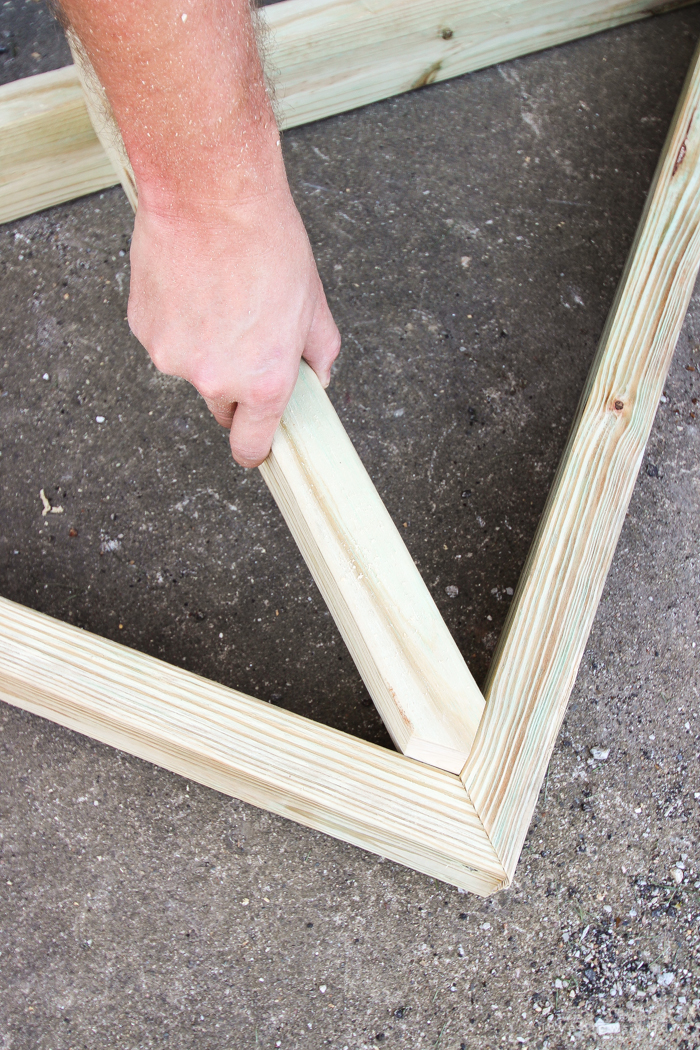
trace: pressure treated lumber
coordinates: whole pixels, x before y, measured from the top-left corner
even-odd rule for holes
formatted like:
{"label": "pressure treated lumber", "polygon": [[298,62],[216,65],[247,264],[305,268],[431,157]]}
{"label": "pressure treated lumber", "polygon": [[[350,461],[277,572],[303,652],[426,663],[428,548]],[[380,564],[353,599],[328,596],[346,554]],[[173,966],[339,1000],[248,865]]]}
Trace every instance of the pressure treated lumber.
{"label": "pressure treated lumber", "polygon": [[[275,98],[281,126],[287,128],[322,118],[423,86],[684,5],[687,0],[660,2],[653,0],[582,0],[574,5],[568,0],[288,0],[260,10],[267,72]],[[118,183],[98,145],[82,100],[77,70],[70,66],[55,73],[42,74],[0,88],[0,140],[9,129],[20,145],[6,163],[0,146],[0,219],[1,223]],[[29,150],[25,166],[21,149]]]}
{"label": "pressure treated lumber", "polygon": [[601,595],[700,264],[700,49],[691,67],[633,245],[574,424],[485,687],[487,707],[463,780],[507,872],[514,871]]}
{"label": "pressure treated lumber", "polygon": [[686,4],[687,0],[667,3],[654,0],[500,0],[288,0],[261,10],[269,30],[267,67],[278,103],[282,126],[289,127],[319,119],[442,80],[502,62]]}
{"label": "pressure treated lumber", "polygon": [[[397,748],[405,754],[457,774],[465,765],[485,703],[446,625],[315,373],[302,361],[298,381],[274,439],[272,452],[260,470],[283,514]],[[78,41],[69,38],[90,110],[132,205],[137,205],[136,183],[121,137],[98,79]]]}
{"label": "pressure treated lumber", "polygon": [[298,382],[274,439],[271,454],[260,469],[302,553],[397,747],[405,754],[458,774],[464,767],[485,703],[404,543],[314,372],[302,361]]}
{"label": "pressure treated lumber", "polygon": [[0,699],[159,765],[191,779],[483,896],[507,884],[505,874],[457,777],[223,687],[188,672],[0,598]]}
{"label": "pressure treated lumber", "polygon": [[94,132],[88,116],[84,98],[74,66],[61,69],[0,86],[0,222],[5,222],[113,185],[118,181],[112,166]]}

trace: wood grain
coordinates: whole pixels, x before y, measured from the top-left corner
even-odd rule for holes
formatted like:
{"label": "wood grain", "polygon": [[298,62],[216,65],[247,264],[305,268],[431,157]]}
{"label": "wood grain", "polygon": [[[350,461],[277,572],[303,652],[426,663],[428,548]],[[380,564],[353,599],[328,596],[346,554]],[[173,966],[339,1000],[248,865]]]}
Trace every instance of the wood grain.
{"label": "wood grain", "polygon": [[512,874],[517,862],[610,566],[700,263],[700,51],[691,67],[610,316],[585,388],[574,425],[494,659],[485,689],[487,706],[463,780],[506,869]]}
{"label": "wood grain", "polygon": [[277,100],[282,127],[292,127],[543,49],[683,5],[652,0],[548,0],[288,0],[261,10],[270,35],[265,45],[266,66]]}
{"label": "wood grain", "polygon": [[[259,11],[267,71],[282,128],[291,128],[407,91],[642,18],[686,4],[651,0],[540,0],[287,0]],[[6,162],[0,145],[0,221],[4,222],[119,182],[98,144],[81,97],[77,70],[68,67],[0,88],[0,140],[11,125],[21,145]]]}
{"label": "wood grain", "polygon": [[73,65],[0,87],[0,222],[5,222],[66,201],[78,196],[108,188],[119,181],[94,132],[87,113],[84,97]]}
{"label": "wood grain", "polygon": [[298,382],[261,472],[279,506],[397,747],[405,754],[458,774],[464,767],[485,703],[402,539],[314,372],[302,361]]}
{"label": "wood grain", "polygon": [[200,677],[0,598],[0,699],[154,763],[220,791],[484,896],[508,882],[459,778],[211,682]]}

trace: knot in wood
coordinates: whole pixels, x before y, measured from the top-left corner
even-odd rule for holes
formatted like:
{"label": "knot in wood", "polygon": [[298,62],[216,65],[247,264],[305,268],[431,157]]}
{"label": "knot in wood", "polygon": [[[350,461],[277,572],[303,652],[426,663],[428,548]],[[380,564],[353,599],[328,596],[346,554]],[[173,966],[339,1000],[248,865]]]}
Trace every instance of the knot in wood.
{"label": "knot in wood", "polygon": [[449,28],[445,28],[441,30],[441,35],[444,40],[450,40],[453,36],[453,30]]}
{"label": "knot in wood", "polygon": [[624,402],[620,400],[615,400],[614,405],[615,410],[619,412],[623,410],[624,406]]}

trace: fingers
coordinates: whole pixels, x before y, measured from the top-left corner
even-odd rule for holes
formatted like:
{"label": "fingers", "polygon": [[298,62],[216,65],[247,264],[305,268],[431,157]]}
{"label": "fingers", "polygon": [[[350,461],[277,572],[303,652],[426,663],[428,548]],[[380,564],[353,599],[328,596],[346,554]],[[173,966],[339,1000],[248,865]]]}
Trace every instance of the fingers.
{"label": "fingers", "polygon": [[268,455],[274,434],[295,384],[299,368],[298,357],[295,369],[267,368],[258,370],[257,374],[238,380],[238,391],[216,394],[214,381],[202,370],[190,380],[203,398],[208,408],[219,424],[230,430],[230,444],[233,457],[242,467],[251,468],[259,465]]}
{"label": "fingers", "polygon": [[[257,367],[251,368],[251,362],[236,375],[232,375],[228,361],[224,383],[209,359],[201,360],[187,377],[203,396],[209,410],[220,425],[230,430],[230,444],[233,457],[242,467],[251,468],[260,465],[269,453],[274,435],[296,382],[300,348],[294,351],[292,340],[284,353],[258,355]],[[303,345],[303,356],[314,370],[325,387],[329,384],[332,364],[340,350],[340,335],[330,312],[320,281],[316,275],[317,291],[312,320]]]}
{"label": "fingers", "polygon": [[322,288],[307,338],[303,356],[316,373],[324,387],[329,386],[331,374],[331,367],[340,350],[341,338],[326,301]]}
{"label": "fingers", "polygon": [[279,423],[286,402],[274,410],[267,408],[239,403],[236,407],[230,432],[230,442],[233,458],[243,467],[252,468],[260,465],[266,458],[270,450],[273,437]]}
{"label": "fingers", "polygon": [[233,420],[236,404],[226,400],[209,399],[205,397],[204,399],[209,410],[220,425],[226,429],[230,429]]}

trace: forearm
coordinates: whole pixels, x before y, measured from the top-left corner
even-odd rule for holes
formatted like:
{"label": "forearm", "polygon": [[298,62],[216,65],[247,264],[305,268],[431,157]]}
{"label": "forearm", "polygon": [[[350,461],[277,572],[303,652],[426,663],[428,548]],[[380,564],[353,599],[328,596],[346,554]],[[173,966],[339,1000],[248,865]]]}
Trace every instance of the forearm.
{"label": "forearm", "polygon": [[106,91],[134,171],[139,197],[131,246],[130,325],[161,371],[187,378],[205,398],[216,419],[229,429],[233,456],[246,467],[263,461],[295,382],[302,355],[326,384],[341,341],[327,304],[304,227],[288,187],[276,125],[266,89],[247,0],[62,0],[64,14]]}
{"label": "forearm", "polygon": [[133,167],[140,198],[153,209],[176,209],[181,215],[190,210],[197,214],[280,190],[286,183],[277,129],[264,81],[248,0],[119,0],[62,0],[62,10],[84,47],[107,94]]}

